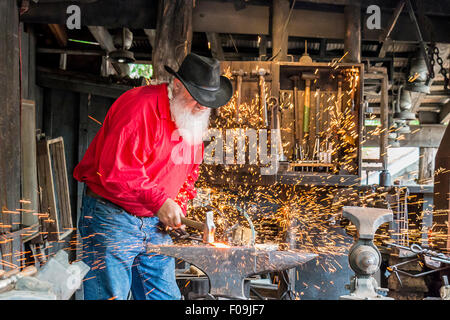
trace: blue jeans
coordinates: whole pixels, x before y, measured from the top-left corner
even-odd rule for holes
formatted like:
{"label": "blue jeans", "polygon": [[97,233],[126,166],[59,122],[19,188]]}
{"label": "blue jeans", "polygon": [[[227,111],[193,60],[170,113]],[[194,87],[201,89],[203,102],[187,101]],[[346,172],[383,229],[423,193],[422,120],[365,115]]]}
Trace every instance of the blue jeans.
{"label": "blue jeans", "polygon": [[156,217],[135,217],[114,204],[84,195],[83,204],[78,229],[81,236],[83,245],[82,256],[83,261],[91,268],[83,281],[84,293],[85,300],[102,300],[113,299],[126,300],[131,289],[134,300],[179,300],[181,296],[180,291],[176,283],[175,272],[175,262],[174,258],[146,252],[145,247],[147,243],[154,244],[173,244],[170,236],[165,232],[159,230],[156,225],[160,220]]}

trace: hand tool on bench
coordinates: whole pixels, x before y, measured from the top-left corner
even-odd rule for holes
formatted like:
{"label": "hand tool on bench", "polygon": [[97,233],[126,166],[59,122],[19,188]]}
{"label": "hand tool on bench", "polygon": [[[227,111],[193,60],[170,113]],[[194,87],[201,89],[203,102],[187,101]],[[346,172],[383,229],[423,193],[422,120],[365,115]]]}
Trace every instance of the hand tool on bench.
{"label": "hand tool on bench", "polygon": [[257,76],[259,81],[258,80],[259,86],[259,97],[260,109],[261,117],[263,121],[263,125],[268,128],[268,120],[267,105],[265,87],[265,76],[270,74],[271,73],[267,70],[263,68],[259,68],[258,70],[253,70],[252,73],[253,76]]}
{"label": "hand tool on bench", "polygon": [[203,271],[209,279],[209,292],[214,298],[223,297],[234,299],[249,299],[245,296],[244,287],[244,280],[252,275],[262,274],[294,268],[303,264],[317,257],[317,254],[296,250],[282,251],[274,249],[260,249],[256,247],[240,246],[235,247],[227,246],[216,247],[203,245],[195,246],[157,245],[147,245],[147,252],[152,252],[184,260],[188,263],[194,265]]}
{"label": "hand tool on bench", "polygon": [[295,146],[293,160],[296,161],[302,161],[304,157],[303,158],[302,141],[302,133],[300,125],[300,115],[298,99],[298,87],[300,78],[298,75],[294,75],[289,78],[293,83],[293,91],[294,113],[294,128],[295,138],[294,136]]}
{"label": "hand tool on bench", "polygon": [[241,69],[238,70],[234,71],[233,70],[232,74],[236,79],[236,107],[236,122],[239,122],[240,119],[239,114],[239,108],[241,103],[242,91],[242,77],[247,75],[247,72],[245,72]]}

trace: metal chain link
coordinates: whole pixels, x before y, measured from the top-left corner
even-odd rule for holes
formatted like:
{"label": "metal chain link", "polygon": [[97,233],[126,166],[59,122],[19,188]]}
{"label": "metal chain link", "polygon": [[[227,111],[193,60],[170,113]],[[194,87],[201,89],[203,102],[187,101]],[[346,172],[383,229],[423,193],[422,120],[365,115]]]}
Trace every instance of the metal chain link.
{"label": "metal chain link", "polygon": [[433,44],[429,47],[428,51],[430,64],[432,68],[432,69],[429,75],[429,78],[433,79],[435,77],[434,68],[435,62],[437,62],[440,67],[440,71],[438,72],[443,75],[444,79],[444,90],[448,90],[449,83],[449,79],[447,74],[447,70],[444,68],[443,63],[443,59],[439,56],[440,52],[438,47],[434,44]]}

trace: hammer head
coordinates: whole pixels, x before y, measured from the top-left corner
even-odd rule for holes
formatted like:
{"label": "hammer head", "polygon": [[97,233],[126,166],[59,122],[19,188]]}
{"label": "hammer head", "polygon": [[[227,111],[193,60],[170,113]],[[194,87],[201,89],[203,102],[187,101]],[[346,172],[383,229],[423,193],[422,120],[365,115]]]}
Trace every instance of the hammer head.
{"label": "hammer head", "polygon": [[252,73],[253,76],[264,76],[270,74],[270,71],[263,68],[259,68],[258,70],[253,70]]}
{"label": "hammer head", "polygon": [[305,80],[313,80],[318,78],[320,77],[316,74],[312,73],[302,73],[302,79]]}
{"label": "hammer head", "polygon": [[238,76],[242,77],[247,75],[247,72],[243,71],[245,70],[240,69],[238,70],[236,70],[232,71],[232,75],[234,76]]}
{"label": "hammer head", "polygon": [[297,75],[291,75],[293,76],[289,77],[290,80],[296,83],[300,80],[300,77]]}
{"label": "hammer head", "polygon": [[207,212],[206,213],[206,219],[204,224],[203,237],[203,242],[206,243],[213,243],[214,241],[215,229],[216,229],[213,218],[213,211],[209,211]]}

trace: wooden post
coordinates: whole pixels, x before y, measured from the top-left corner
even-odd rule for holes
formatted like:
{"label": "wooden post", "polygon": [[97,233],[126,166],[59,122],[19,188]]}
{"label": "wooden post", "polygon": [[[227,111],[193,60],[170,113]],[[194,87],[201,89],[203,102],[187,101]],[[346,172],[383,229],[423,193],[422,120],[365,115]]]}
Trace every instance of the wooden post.
{"label": "wooden post", "polygon": [[37,214],[39,206],[37,173],[36,150],[36,113],[35,102],[30,100],[22,100],[21,121],[21,125],[22,167],[22,198],[27,201],[22,203],[22,209],[28,210],[22,213],[22,224],[25,226],[31,226],[40,222],[39,221]]}
{"label": "wooden post", "polygon": [[436,154],[435,167],[436,173],[434,181],[434,195],[433,204],[434,202],[433,223],[434,227],[432,231],[440,234],[432,237],[433,244],[442,250],[446,250],[450,253],[450,230],[449,226],[450,222],[450,173],[447,168],[450,168],[450,148],[448,148],[450,141],[450,127],[448,125]]}
{"label": "wooden post", "polygon": [[260,58],[264,56],[265,57],[260,60],[266,60],[267,50],[267,39],[266,35],[259,35],[259,55]]}
{"label": "wooden post", "polygon": [[153,52],[153,58],[154,78],[161,81],[169,81],[170,75],[163,69],[165,64],[177,71],[185,56],[190,52],[192,39],[192,16],[193,2],[189,0],[159,0],[158,5],[158,13],[156,33],[155,46]]}
{"label": "wooden post", "polygon": [[344,12],[345,18],[345,28],[344,47],[344,51],[348,52],[344,59],[344,62],[355,63],[361,63],[361,5],[359,0],[350,0],[349,5],[345,6]]}
{"label": "wooden post", "polygon": [[[0,148],[1,152],[0,161],[0,201],[1,215],[0,222],[4,224],[0,231],[0,233],[14,232],[20,228],[21,216],[17,210],[20,206],[21,186],[21,151],[20,114],[21,106],[20,97],[21,93],[19,60],[19,10],[16,1],[0,1],[0,104],[1,108],[0,117]],[[19,266],[20,262],[20,254],[22,245],[19,236],[9,243],[3,243],[0,247],[2,263],[1,269],[7,265],[11,267],[10,263]]]}
{"label": "wooden post", "polygon": [[434,163],[436,151],[438,149],[434,148],[421,147],[420,150],[419,164],[418,183],[421,184],[429,184],[433,182],[434,174]]}
{"label": "wooden post", "polygon": [[210,48],[212,56],[220,61],[225,61],[223,49],[222,47],[220,34],[213,32],[206,32],[207,39],[210,45]]}
{"label": "wooden post", "polygon": [[273,61],[287,61],[288,45],[288,25],[289,11],[290,9],[289,4],[290,4],[289,0],[273,0],[272,23],[272,53]]}

